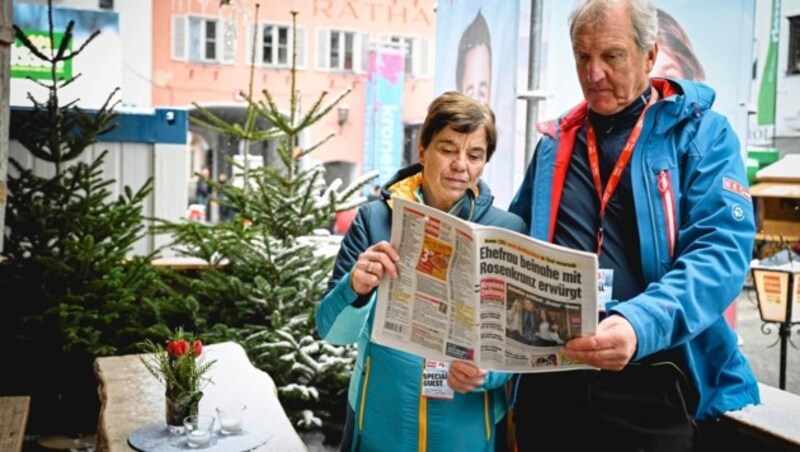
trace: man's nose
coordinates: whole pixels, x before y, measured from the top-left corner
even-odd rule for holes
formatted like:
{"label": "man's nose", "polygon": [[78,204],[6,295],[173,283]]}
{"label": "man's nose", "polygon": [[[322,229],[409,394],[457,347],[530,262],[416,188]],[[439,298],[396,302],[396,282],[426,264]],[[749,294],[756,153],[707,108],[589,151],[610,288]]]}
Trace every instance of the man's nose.
{"label": "man's nose", "polygon": [[587,78],[589,82],[595,83],[602,80],[605,76],[605,70],[602,64],[598,61],[590,61],[587,65]]}

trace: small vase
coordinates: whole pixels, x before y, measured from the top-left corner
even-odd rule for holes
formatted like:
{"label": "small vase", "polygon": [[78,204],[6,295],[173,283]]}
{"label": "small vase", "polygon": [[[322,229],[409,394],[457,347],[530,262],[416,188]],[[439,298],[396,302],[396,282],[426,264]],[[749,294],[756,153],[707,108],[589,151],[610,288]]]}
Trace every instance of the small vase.
{"label": "small vase", "polygon": [[166,421],[167,429],[170,434],[179,435],[184,433],[184,419],[188,416],[198,414],[199,404],[203,392],[196,392],[194,393],[186,393],[176,396],[166,394],[165,398],[166,402]]}

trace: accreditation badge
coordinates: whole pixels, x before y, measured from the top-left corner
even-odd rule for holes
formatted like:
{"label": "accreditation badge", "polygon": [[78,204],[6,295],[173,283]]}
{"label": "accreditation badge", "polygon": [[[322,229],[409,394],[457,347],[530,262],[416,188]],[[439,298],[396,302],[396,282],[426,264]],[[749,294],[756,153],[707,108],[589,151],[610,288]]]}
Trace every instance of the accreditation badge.
{"label": "accreditation badge", "polygon": [[598,312],[604,313],[606,309],[606,304],[612,300],[613,280],[614,269],[599,269],[597,281],[597,294]]}
{"label": "accreditation badge", "polygon": [[439,362],[431,360],[427,360],[423,371],[422,392],[423,396],[431,398],[452,400],[454,396],[454,391],[447,385],[447,380],[449,369],[449,364],[444,362]]}

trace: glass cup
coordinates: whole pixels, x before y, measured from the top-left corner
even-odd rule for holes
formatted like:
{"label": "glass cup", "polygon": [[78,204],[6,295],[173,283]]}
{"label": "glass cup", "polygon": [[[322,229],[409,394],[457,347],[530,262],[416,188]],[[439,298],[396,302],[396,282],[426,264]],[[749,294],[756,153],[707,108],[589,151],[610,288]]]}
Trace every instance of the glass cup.
{"label": "glass cup", "polygon": [[242,431],[242,425],[246,408],[246,404],[231,404],[229,405],[221,406],[216,408],[217,415],[220,425],[220,433],[224,435],[231,435],[240,434]]}
{"label": "glass cup", "polygon": [[203,448],[208,446],[211,442],[213,434],[215,419],[213,416],[205,415],[193,415],[185,418],[184,423],[186,440],[189,448]]}

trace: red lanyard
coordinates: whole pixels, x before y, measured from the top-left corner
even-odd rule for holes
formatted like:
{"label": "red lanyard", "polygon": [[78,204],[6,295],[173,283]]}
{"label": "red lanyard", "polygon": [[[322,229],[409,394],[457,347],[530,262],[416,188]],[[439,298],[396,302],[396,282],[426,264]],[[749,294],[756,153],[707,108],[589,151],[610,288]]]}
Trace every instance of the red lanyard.
{"label": "red lanyard", "polygon": [[598,256],[602,253],[602,248],[605,210],[609,201],[615,192],[619,184],[622,174],[630,159],[634,148],[641,133],[646,111],[657,101],[658,93],[654,88],[651,93],[650,101],[646,104],[637,121],[620,154],[604,190],[602,187],[598,157],[597,139],[593,128],[589,122],[587,133],[587,144],[590,167],[600,203],[598,231],[597,232],[597,252]]}

